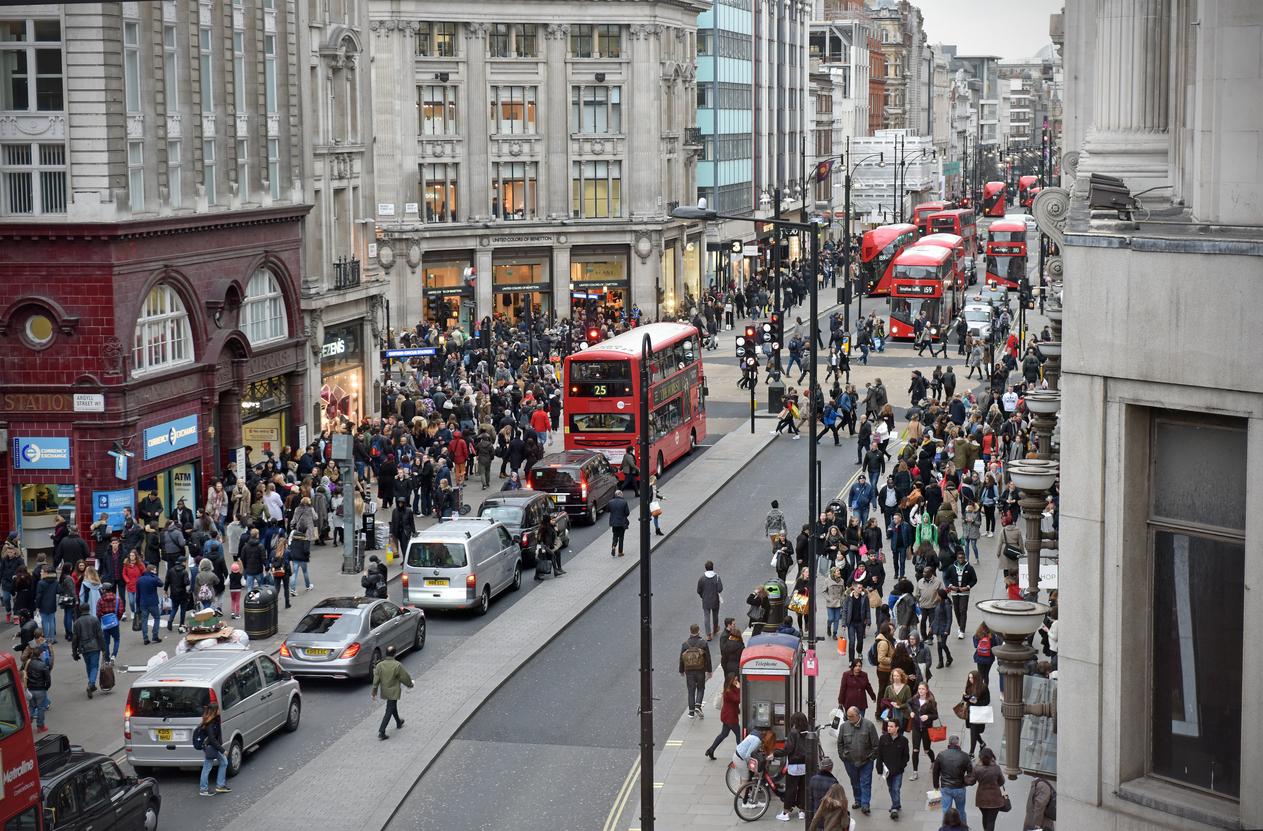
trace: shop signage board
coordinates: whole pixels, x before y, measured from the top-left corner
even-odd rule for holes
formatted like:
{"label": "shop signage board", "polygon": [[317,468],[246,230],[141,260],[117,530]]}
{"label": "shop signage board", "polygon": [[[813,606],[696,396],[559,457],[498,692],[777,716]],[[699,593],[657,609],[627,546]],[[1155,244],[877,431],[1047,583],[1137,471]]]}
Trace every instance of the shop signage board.
{"label": "shop signage board", "polygon": [[297,447],[300,456],[305,451],[309,443],[308,428],[306,424],[298,425],[298,443]]}
{"label": "shop signage board", "polygon": [[135,511],[135,492],[131,488],[107,491],[93,491],[93,514],[106,513],[111,528],[121,529],[124,523],[123,514],[123,508],[130,508]]}
{"label": "shop signage board", "polygon": [[158,424],[143,431],[143,458],[147,460],[157,458],[176,451],[196,446],[199,440],[198,423],[198,415],[191,415]]}
{"label": "shop signage board", "polygon": [[51,437],[14,437],[13,442],[13,469],[18,470],[70,470],[70,439]]}
{"label": "shop signage board", "polygon": [[245,447],[243,446],[235,449],[235,464],[236,472],[239,476],[243,476],[247,466],[247,455]]}
{"label": "shop signage board", "polygon": [[172,505],[177,504],[179,499],[183,498],[187,507],[191,510],[197,509],[196,489],[194,483],[194,471],[192,465],[186,465],[172,470]]}
{"label": "shop signage board", "polygon": [[417,357],[431,357],[437,354],[437,347],[419,347],[421,348],[391,349],[381,351],[381,358],[391,360],[405,359]]}

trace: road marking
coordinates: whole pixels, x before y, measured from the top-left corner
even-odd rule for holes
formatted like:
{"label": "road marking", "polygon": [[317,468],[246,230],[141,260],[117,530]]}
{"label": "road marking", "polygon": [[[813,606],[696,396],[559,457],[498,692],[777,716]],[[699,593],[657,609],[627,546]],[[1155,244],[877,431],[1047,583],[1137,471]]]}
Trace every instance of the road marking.
{"label": "road marking", "polygon": [[633,787],[639,776],[640,766],[640,758],[638,754],[618,792],[603,827],[603,831],[614,831],[618,825]]}
{"label": "road marking", "polygon": [[[842,501],[850,487],[857,479],[860,474],[865,472],[861,464],[858,468],[844,484],[835,498],[835,501]],[[907,444],[906,440],[901,439],[896,442],[893,448],[892,455],[892,459],[897,460],[899,457],[899,452],[902,447]]]}
{"label": "road marking", "polygon": [[668,740],[664,743],[666,747],[675,747],[682,746],[685,742],[682,740]]}

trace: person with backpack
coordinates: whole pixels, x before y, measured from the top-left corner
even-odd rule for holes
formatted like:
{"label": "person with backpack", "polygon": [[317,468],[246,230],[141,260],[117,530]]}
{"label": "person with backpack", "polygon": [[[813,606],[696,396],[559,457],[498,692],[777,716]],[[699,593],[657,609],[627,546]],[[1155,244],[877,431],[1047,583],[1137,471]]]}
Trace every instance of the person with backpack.
{"label": "person with backpack", "polygon": [[723,583],[721,578],[717,575],[713,561],[707,560],[704,565],[704,574],[698,579],[697,592],[702,604],[703,618],[703,625],[706,629],[705,639],[710,642],[715,635],[719,633],[719,612],[722,599]]}
{"label": "person with backpack", "polygon": [[105,644],[101,623],[87,605],[79,605],[78,616],[74,622],[72,640],[72,658],[77,661],[83,658],[88,680],[87,691],[88,697],[92,698],[97,689],[97,682],[101,653]]}
{"label": "person with backpack", "polygon": [[975,646],[974,661],[978,672],[986,684],[990,684],[990,672],[995,661],[994,648],[998,645],[997,640],[985,622],[980,624],[973,636],[973,642]]}
{"label": "person with backpack", "polygon": [[[192,743],[195,749],[202,750],[204,755],[199,782],[199,796],[207,796],[231,792],[225,784],[228,770],[228,760],[224,752],[219,707],[217,703],[211,702],[204,708],[200,724],[193,732]],[[218,763],[217,782],[213,792],[209,786],[209,775],[212,767]]]}
{"label": "person with backpack", "polygon": [[688,700],[687,717],[692,718],[704,718],[703,708],[704,692],[706,680],[713,674],[712,658],[707,644],[700,634],[700,625],[691,624],[689,638],[682,644],[679,661],[679,672],[685,678]]}
{"label": "person with backpack", "polygon": [[[103,651],[106,662],[112,662],[117,656],[120,646],[120,623],[125,610],[124,601],[117,595],[113,583],[107,582],[102,585],[101,594],[96,607],[96,615],[100,621],[104,640],[104,647]],[[112,651],[109,645],[113,642]]]}
{"label": "person with backpack", "polygon": [[194,601],[198,610],[213,608],[217,605],[217,601],[220,589],[220,579],[215,573],[213,559],[204,556],[198,565],[194,591]]}
{"label": "person with backpack", "polygon": [[38,645],[39,637],[37,641],[26,647],[21,656],[21,667],[26,687],[31,699],[31,716],[37,733],[45,733],[48,729],[45,724],[45,715],[49,702],[48,693],[51,688],[51,661],[46,661],[45,656],[51,658],[51,654],[44,652]]}

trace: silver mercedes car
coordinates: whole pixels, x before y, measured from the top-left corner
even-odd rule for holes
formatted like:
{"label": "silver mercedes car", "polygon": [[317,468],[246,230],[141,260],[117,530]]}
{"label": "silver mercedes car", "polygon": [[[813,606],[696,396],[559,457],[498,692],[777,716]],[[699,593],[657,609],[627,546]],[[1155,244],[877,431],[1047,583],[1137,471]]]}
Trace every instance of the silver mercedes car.
{"label": "silver mercedes car", "polygon": [[355,677],[371,677],[373,669],[385,654],[388,646],[394,646],[397,654],[424,647],[426,635],[426,619],[423,610],[410,606],[400,606],[387,599],[359,597],[334,597],[320,601],[300,621],[282,643],[277,657],[282,668],[296,676]]}

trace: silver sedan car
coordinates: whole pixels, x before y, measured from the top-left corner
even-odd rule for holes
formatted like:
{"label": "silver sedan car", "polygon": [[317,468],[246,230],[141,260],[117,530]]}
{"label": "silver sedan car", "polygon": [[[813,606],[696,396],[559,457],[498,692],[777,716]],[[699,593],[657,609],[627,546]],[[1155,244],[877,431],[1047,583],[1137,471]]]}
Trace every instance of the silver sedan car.
{"label": "silver sedan car", "polygon": [[387,599],[359,597],[336,597],[322,600],[304,616],[280,646],[278,658],[283,669],[297,676],[352,677],[371,677],[374,667],[386,653],[388,646],[394,646],[397,655],[424,647],[426,635],[426,620],[423,610],[410,606],[400,606]]}

